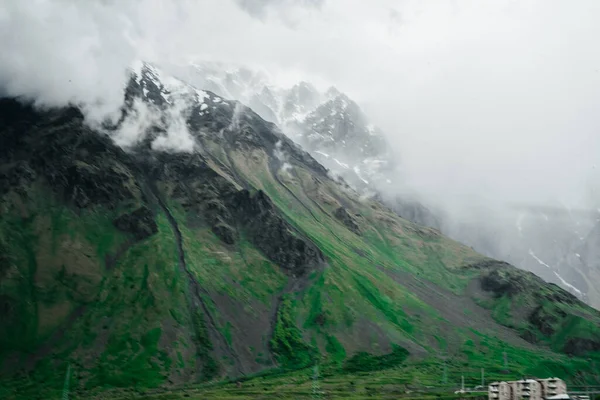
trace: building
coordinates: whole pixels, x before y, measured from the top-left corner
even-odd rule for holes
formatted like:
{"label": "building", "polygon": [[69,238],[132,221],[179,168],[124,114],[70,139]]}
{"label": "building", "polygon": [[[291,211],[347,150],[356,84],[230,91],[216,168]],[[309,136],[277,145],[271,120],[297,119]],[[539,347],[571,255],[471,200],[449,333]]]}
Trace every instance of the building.
{"label": "building", "polygon": [[541,385],[537,380],[531,379],[524,379],[522,380],[509,382],[511,389],[511,400],[542,400],[542,389]]}
{"label": "building", "polygon": [[562,379],[556,378],[548,378],[544,379],[538,380],[542,387],[542,397],[545,399],[559,395],[563,395],[567,394],[566,383]]}
{"label": "building", "polygon": [[488,396],[488,400],[511,400],[511,389],[509,383],[505,382],[494,382],[489,385]]}
{"label": "building", "polygon": [[558,378],[548,378],[546,379],[525,379],[517,381],[505,382],[495,382],[490,384],[488,390],[488,400],[564,400],[568,398],[566,385],[564,381]]}

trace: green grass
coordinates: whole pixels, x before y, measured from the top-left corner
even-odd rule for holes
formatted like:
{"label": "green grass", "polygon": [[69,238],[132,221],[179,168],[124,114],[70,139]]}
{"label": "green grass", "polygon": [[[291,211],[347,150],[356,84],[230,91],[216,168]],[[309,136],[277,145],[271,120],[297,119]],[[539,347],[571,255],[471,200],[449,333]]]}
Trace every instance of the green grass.
{"label": "green grass", "polygon": [[[275,315],[273,304],[295,280],[257,250],[242,231],[236,245],[224,245],[206,226],[185,224],[191,217],[174,198],[167,204],[181,231],[187,267],[201,289],[200,295],[210,315],[192,303],[188,277],[181,272],[173,229],[164,214],[157,212],[158,233],[130,247],[110,270],[104,262],[128,237],[115,229],[111,221],[130,206],[114,210],[99,208],[78,213],[49,199],[46,192],[37,192],[26,219],[16,215],[0,219],[0,249],[9,254],[11,267],[0,283],[0,296],[18,300],[7,324],[0,324],[0,365],[15,365],[13,374],[0,381],[0,395],[21,390],[24,398],[58,397],[68,362],[75,371],[72,386],[91,395],[106,391],[126,399],[131,387],[137,392],[161,391],[168,387],[186,387],[194,395],[239,398],[265,397],[298,398],[310,396],[313,365],[318,364],[322,374],[322,386],[331,398],[377,396],[381,398],[414,397],[454,398],[441,382],[444,369],[455,386],[464,375],[469,385],[478,384],[481,367],[486,369],[490,380],[553,375],[581,384],[597,382],[599,378],[589,360],[600,360],[597,354],[571,358],[559,353],[572,337],[593,339],[598,337],[600,316],[585,306],[562,304],[544,298],[553,294],[553,289],[525,280],[541,298],[528,294],[474,299],[491,313],[490,320],[517,329],[515,336],[529,329],[546,347],[519,346],[501,341],[493,331],[478,331],[462,326],[450,326],[440,311],[411,290],[402,280],[403,275],[462,297],[481,271],[461,267],[484,258],[464,246],[402,220],[372,201],[360,201],[324,179],[316,184],[308,172],[299,170],[293,179],[280,186],[265,166],[238,155],[238,169],[255,189],[265,190],[291,227],[317,245],[326,257],[326,265],[308,273],[306,287],[284,295]],[[220,350],[210,339],[212,333],[222,335],[225,347],[247,349],[254,369],[262,372],[245,380],[243,388],[218,381],[234,374],[231,361],[216,356]],[[557,316],[551,336],[540,335],[517,311],[534,309],[541,304],[549,317]],[[331,215],[340,204],[359,215],[362,237],[353,233]],[[321,202],[317,190],[339,204]],[[418,392],[430,385],[438,392]]]}
{"label": "green grass", "polygon": [[350,372],[365,372],[389,369],[397,366],[404,362],[410,353],[399,345],[392,345],[392,353],[379,356],[375,356],[364,352],[360,352],[351,357],[344,365],[344,370]]}
{"label": "green grass", "polygon": [[295,324],[294,305],[293,299],[289,296],[284,296],[279,306],[273,336],[270,342],[271,349],[281,367],[285,369],[299,369],[304,368],[314,363],[317,357],[317,350],[312,346],[305,342],[300,331]]}
{"label": "green grass", "polygon": [[201,369],[201,375],[203,380],[210,381],[219,375],[219,366],[211,354],[213,346],[210,340],[204,316],[200,312],[198,309],[194,309],[192,316],[192,320],[194,329],[194,339],[196,346],[196,353],[202,364]]}

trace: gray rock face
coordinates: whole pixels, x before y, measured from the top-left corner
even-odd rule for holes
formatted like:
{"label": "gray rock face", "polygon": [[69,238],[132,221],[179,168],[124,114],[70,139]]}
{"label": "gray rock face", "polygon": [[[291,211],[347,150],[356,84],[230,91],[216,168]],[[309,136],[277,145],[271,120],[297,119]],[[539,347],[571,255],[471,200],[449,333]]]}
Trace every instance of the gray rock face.
{"label": "gray rock face", "polygon": [[224,97],[237,100],[248,105],[264,119],[279,125],[284,133],[305,149],[320,163],[336,175],[340,176],[357,190],[371,192],[379,185],[389,186],[397,183],[396,164],[397,155],[392,154],[382,132],[370,122],[357,103],[335,88],[329,88],[324,94],[308,82],[300,82],[286,89],[272,84],[266,75],[243,68],[234,68],[216,64],[206,63],[186,67],[171,68],[174,73],[199,88],[211,90]]}
{"label": "gray rock face", "polygon": [[204,223],[226,244],[233,245],[237,243],[241,232],[268,258],[290,274],[301,275],[324,262],[324,256],[316,246],[292,227],[282,216],[280,212],[264,192],[260,190],[253,194],[245,189],[239,190],[229,181],[210,168],[202,156],[190,154],[172,154],[164,153],[156,155],[156,159],[149,159],[147,168],[151,169],[153,177],[159,182],[174,185],[171,196],[183,206],[191,223]]}
{"label": "gray rock face", "polygon": [[360,228],[354,217],[348,213],[348,211],[344,207],[340,207],[334,212],[334,216],[339,220],[349,229],[353,232],[359,235],[361,234]]}
{"label": "gray rock face", "polygon": [[115,219],[114,224],[119,230],[132,234],[136,240],[142,240],[158,232],[158,228],[152,211],[147,206],[143,206],[130,213],[124,214]]}
{"label": "gray rock face", "polygon": [[[593,305],[600,308],[600,292],[592,284],[600,278],[600,269],[594,261],[598,256],[581,247],[591,227],[590,220],[572,216],[565,218],[545,211],[517,212],[496,223],[477,221],[470,223],[456,220],[439,209],[431,208],[416,197],[389,194],[402,185],[401,168],[397,161],[398,155],[391,152],[382,132],[374,126],[356,103],[334,87],[323,93],[308,83],[301,82],[287,89],[272,84],[266,75],[243,68],[231,68],[216,64],[204,64],[178,70],[180,74],[198,87],[212,90],[219,94],[248,104],[266,120],[279,124],[283,132],[303,147],[322,165],[362,194],[370,195],[385,194],[378,198],[401,216],[411,221],[434,228],[488,256],[508,261],[559,285]],[[209,110],[215,105],[208,100]]]}
{"label": "gray rock face", "polygon": [[572,338],[568,340],[563,349],[563,352],[573,355],[578,356],[584,355],[590,352],[595,352],[600,350],[600,341],[598,340],[579,338]]}
{"label": "gray rock face", "polygon": [[[325,169],[278,130],[276,126],[263,120],[248,108],[185,85],[174,87],[164,86],[156,70],[144,66],[141,76],[133,77],[126,91],[126,100],[120,124],[124,124],[137,112],[135,102],[140,100],[154,109],[153,122],[125,152],[108,137],[84,126],[82,113],[73,108],[40,112],[9,99],[0,100],[0,123],[6,141],[11,143],[10,154],[5,146],[0,151],[0,160],[7,165],[19,166],[8,171],[3,169],[0,179],[8,184],[2,190],[15,190],[23,180],[32,180],[38,175],[43,176],[58,195],[77,208],[87,208],[102,205],[113,209],[117,204],[147,202],[147,187],[173,187],[166,193],[185,207],[190,223],[205,223],[227,245],[236,245],[241,231],[268,258],[290,274],[301,275],[324,262],[324,255],[309,239],[302,236],[282,217],[281,212],[262,191],[251,194],[248,189],[239,189],[207,164],[211,156],[192,148],[188,151],[176,152],[155,148],[156,140],[172,132],[168,113],[174,102],[185,99],[183,111],[191,140],[199,144],[208,139],[217,141],[229,151],[247,151],[259,149],[272,157],[276,149],[285,152],[290,161],[305,164],[318,175],[327,173]],[[150,206],[144,205],[131,212],[122,215],[113,221],[117,228],[132,235],[137,240],[143,240],[158,231]],[[228,171],[240,187],[252,187],[232,171]],[[118,132],[121,126],[115,126],[107,133]],[[221,164],[216,158],[212,163]]]}
{"label": "gray rock face", "polygon": [[324,261],[324,257],[320,250],[310,241],[300,236],[291,227],[276,211],[271,201],[265,193],[259,190],[254,196],[244,189],[232,199],[232,208],[237,211],[238,216],[244,229],[250,236],[253,242],[266,256],[285,270],[297,275],[303,275],[308,271],[309,267],[321,265]]}
{"label": "gray rock face", "polygon": [[[155,180],[173,186],[172,196],[183,205],[192,221],[207,224],[216,236],[229,245],[236,245],[241,232],[272,261],[291,274],[300,275],[324,262],[324,256],[316,246],[292,227],[281,215],[281,213],[262,190],[252,194],[249,190],[236,188],[233,183],[217,173],[208,165],[211,154],[199,152],[185,153],[152,152],[152,142],[135,150],[143,165],[142,169],[149,171]],[[216,142],[228,152],[238,151],[249,152],[257,148],[276,158],[276,152],[285,154],[289,162],[297,162],[309,167],[316,174],[326,175],[326,170],[314,159],[285,136],[275,125],[264,120],[251,110],[239,103],[225,100],[210,92],[199,91],[189,86],[166,87],[160,80],[160,72],[147,65],[131,80],[128,92],[132,98],[139,97],[160,108],[169,109],[178,98],[187,96],[187,124],[195,141],[201,144],[208,140]],[[250,187],[249,183],[244,181],[233,171],[229,171],[241,187]]]}
{"label": "gray rock face", "polygon": [[38,177],[46,179],[56,192],[68,202],[79,208],[86,208],[101,204],[111,208],[120,202],[140,198],[141,194],[140,189],[133,177],[133,169],[128,167],[129,158],[123,150],[113,144],[111,139],[92,131],[83,124],[83,116],[76,108],[68,108],[39,112],[10,99],[0,99],[0,126],[3,131],[3,140],[11,146],[2,148],[7,151],[0,150],[0,160],[6,164],[17,166],[0,175],[3,190],[17,190]]}

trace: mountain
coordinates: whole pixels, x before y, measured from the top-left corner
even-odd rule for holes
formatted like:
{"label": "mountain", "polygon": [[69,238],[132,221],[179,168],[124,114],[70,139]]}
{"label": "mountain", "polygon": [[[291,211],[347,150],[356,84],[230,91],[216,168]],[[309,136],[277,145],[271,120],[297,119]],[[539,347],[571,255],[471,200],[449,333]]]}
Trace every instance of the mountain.
{"label": "mountain", "polygon": [[77,107],[40,110],[13,99],[0,99],[0,316],[0,392],[3,398],[52,398],[63,389],[66,368],[71,372],[70,389],[82,396],[112,390],[127,398],[125,389],[173,388],[269,373],[255,385],[319,364],[331,376],[401,371],[405,384],[422,385],[438,381],[445,364],[453,374],[486,367],[489,376],[557,375],[581,384],[597,381],[594,364],[600,347],[600,313],[562,289],[524,271],[483,256],[432,229],[410,223],[379,202],[363,196],[329,176],[327,169],[273,125],[247,107],[171,77],[146,64],[138,66],[127,88],[121,117],[116,124],[90,128]]}
{"label": "mountain", "polygon": [[374,196],[407,220],[436,229],[490,257],[506,261],[555,283],[600,310],[600,292],[595,283],[600,270],[593,268],[580,268],[577,261],[563,261],[574,257],[586,234],[591,231],[598,214],[572,212],[564,206],[502,210],[502,218],[488,218],[472,222],[459,220],[439,206],[431,206],[423,197],[409,191],[402,180],[402,165],[398,160],[400,155],[395,153],[387,142],[384,133],[372,123],[356,102],[333,87],[322,93],[308,82],[300,82],[289,88],[283,88],[274,84],[267,74],[243,67],[234,67],[218,63],[201,63],[170,68],[174,73],[195,85],[247,104],[263,118],[279,125],[285,134],[299,144],[336,177],[340,177],[362,195]]}

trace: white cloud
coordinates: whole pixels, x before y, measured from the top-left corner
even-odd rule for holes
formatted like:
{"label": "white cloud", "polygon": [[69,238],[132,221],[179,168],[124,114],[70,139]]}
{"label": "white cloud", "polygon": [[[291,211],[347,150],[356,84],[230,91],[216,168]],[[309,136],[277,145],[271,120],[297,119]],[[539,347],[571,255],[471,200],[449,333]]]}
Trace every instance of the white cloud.
{"label": "white cloud", "polygon": [[2,40],[2,57],[0,63],[0,93],[32,99],[39,105],[56,106],[68,103],[85,104],[90,116],[98,116],[109,111],[114,111],[114,106],[122,100],[126,72],[124,68],[133,57],[134,51],[131,36],[132,23],[126,15],[109,2],[93,1],[82,2],[63,0],[54,1],[44,0],[21,1],[17,0],[7,0],[0,3],[0,36]]}
{"label": "white cloud", "polygon": [[136,59],[181,64],[193,59],[214,60],[262,67],[284,81],[307,79],[321,85],[333,84],[359,101],[385,132],[402,157],[407,184],[468,214],[473,202],[543,202],[552,198],[577,205],[590,193],[591,168],[600,147],[600,52],[595,51],[600,33],[600,2],[593,0],[573,2],[538,0],[441,0],[437,1],[403,0],[250,1],[246,0],[104,0],[7,0],[0,4],[0,35],[3,39],[3,56],[0,62],[0,93],[25,96],[45,105],[72,103],[87,104],[87,110],[113,110],[121,98],[125,68]]}

